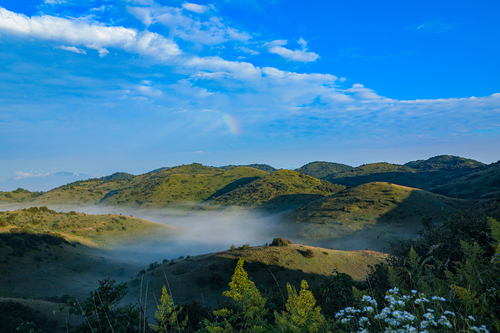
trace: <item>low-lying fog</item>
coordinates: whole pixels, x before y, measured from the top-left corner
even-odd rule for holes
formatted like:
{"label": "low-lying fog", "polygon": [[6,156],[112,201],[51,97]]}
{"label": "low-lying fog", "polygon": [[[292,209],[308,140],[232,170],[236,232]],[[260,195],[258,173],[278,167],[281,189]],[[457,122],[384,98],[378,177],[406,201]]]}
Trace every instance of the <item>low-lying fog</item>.
{"label": "low-lying fog", "polygon": [[[143,238],[139,237],[134,241],[115,245],[110,249],[100,254],[121,261],[143,265],[156,262],[160,263],[165,259],[176,259],[182,256],[191,256],[227,250],[233,245],[237,247],[247,244],[254,246],[269,243],[276,237],[285,237],[296,243],[329,248],[333,246],[340,250],[363,250],[367,248],[385,252],[388,248],[387,239],[391,237],[410,238],[416,237],[416,232],[410,233],[404,228],[377,235],[370,230],[366,230],[353,234],[349,237],[342,237],[308,242],[301,239],[295,239],[291,236],[294,225],[280,223],[280,214],[266,214],[253,210],[195,211],[187,211],[168,209],[145,210],[116,207],[93,206],[87,207],[55,206],[49,206],[50,209],[67,212],[72,210],[90,214],[119,214],[141,218],[150,221],[176,227],[179,231],[174,235],[161,235],[151,238]],[[8,210],[21,208],[17,206]],[[7,210],[7,206],[0,209]]]}
{"label": "low-lying fog", "polygon": [[119,214],[137,217],[142,219],[167,225],[177,227],[180,232],[173,237],[162,236],[152,239],[144,239],[138,238],[135,242],[114,246],[112,252],[114,257],[143,262],[160,262],[164,259],[176,259],[182,256],[203,254],[227,250],[233,245],[237,247],[247,244],[254,245],[263,245],[271,242],[274,237],[279,237],[275,215],[265,215],[250,211],[222,212],[205,211],[189,212],[173,210],[128,210],[120,208],[94,207],[73,209],[73,210],[92,214]]}

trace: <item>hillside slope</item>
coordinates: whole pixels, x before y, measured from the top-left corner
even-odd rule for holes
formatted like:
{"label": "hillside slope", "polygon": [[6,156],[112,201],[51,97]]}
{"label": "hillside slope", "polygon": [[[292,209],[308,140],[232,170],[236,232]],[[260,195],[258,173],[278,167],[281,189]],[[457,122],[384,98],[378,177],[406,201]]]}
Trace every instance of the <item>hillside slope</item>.
{"label": "hillside slope", "polygon": [[187,205],[188,207],[195,203],[222,195],[238,187],[246,184],[267,175],[267,173],[257,169],[246,167],[237,167],[228,170],[224,170],[216,168],[208,168],[204,170],[182,170],[182,172],[175,168],[167,171],[162,171],[136,185],[118,190],[107,195],[99,203],[103,205],[122,205],[139,208],[145,208],[175,206]]}
{"label": "hillside slope", "polygon": [[465,174],[457,176],[443,183],[439,183],[429,186],[428,190],[433,192],[452,197],[478,199],[492,199],[497,198],[500,194],[500,161],[489,165],[476,168]]}
{"label": "hillside slope", "polygon": [[464,200],[448,198],[440,195],[420,190],[387,183],[374,182],[346,189],[331,196],[307,204],[283,215],[281,220],[289,226],[289,232],[287,236],[302,241],[316,243],[323,246],[334,245],[340,248],[351,249],[362,249],[368,247],[382,252],[387,246],[384,242],[389,241],[394,237],[417,237],[417,232],[422,226],[420,222],[422,218],[432,218],[436,222],[442,222],[448,213],[452,212],[459,208],[465,208],[468,203]]}
{"label": "hillside slope", "polygon": [[71,183],[37,196],[31,195],[24,195],[23,199],[16,201],[28,202],[36,206],[61,205],[86,206],[99,204],[104,205],[116,205],[137,208],[156,208],[186,204],[188,205],[221,195],[238,187],[268,174],[264,171],[247,167],[237,167],[227,170],[211,167],[207,167],[196,163],[157,170],[141,175],[135,176],[124,173],[118,173],[98,179],[93,179]]}
{"label": "hillside slope", "polygon": [[176,236],[178,232],[176,228],[131,217],[118,215],[95,215],[72,212],[66,213],[52,211],[44,207],[27,209],[0,213],[0,275],[0,297],[39,298],[61,296],[65,294],[81,297],[86,295],[88,291],[95,289],[97,280],[106,278],[111,276],[122,279],[135,275],[140,266],[129,261],[125,263],[110,259],[105,253],[117,245],[130,243],[144,238],[149,240],[166,239]]}
{"label": "hillside slope", "polygon": [[[365,279],[369,265],[380,263],[386,259],[386,254],[370,251],[338,251],[302,245],[291,244],[286,247],[261,246],[190,257],[166,262],[148,273],[149,287],[157,295],[161,294],[161,289],[166,283],[167,276],[174,301],[178,303],[185,303],[196,301],[209,305],[216,305],[219,300],[223,300],[222,291],[227,289],[239,257],[245,258],[245,269],[257,286],[265,286],[271,290],[278,283],[284,291],[288,282],[295,286],[300,285],[300,281],[305,278],[311,287],[318,285],[336,269],[340,272],[348,274],[357,280]],[[139,297],[140,275],[131,284],[134,291],[131,297]],[[305,256],[305,250],[310,250],[313,255],[309,258]]]}
{"label": "hillside slope", "polygon": [[379,182],[388,182],[403,185],[412,184],[416,181],[414,175],[416,171],[408,166],[393,164],[385,162],[380,163],[375,163],[367,164],[342,172],[332,174],[325,177],[323,179],[336,184],[341,184],[349,187],[376,181]]}
{"label": "hillside slope", "polygon": [[258,207],[262,209],[277,211],[290,209],[331,194],[335,193],[344,188],[343,186],[337,185],[311,177],[295,171],[289,170],[281,169],[220,196],[208,200],[198,207],[203,208],[236,206],[243,207]]}

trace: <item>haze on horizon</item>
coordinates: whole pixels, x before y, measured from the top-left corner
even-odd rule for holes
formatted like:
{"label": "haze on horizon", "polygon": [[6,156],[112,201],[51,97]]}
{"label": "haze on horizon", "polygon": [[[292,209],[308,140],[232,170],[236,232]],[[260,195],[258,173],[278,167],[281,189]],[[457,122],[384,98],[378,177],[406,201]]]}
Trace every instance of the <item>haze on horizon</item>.
{"label": "haze on horizon", "polygon": [[316,160],[357,165],[374,162],[404,163],[443,154],[456,155],[488,163],[497,162],[500,137],[500,48],[498,44],[500,4],[496,1],[469,3],[421,1],[414,3],[359,1],[355,3],[314,1],[305,6],[302,1],[221,0],[196,2],[151,0],[108,1],[42,0],[19,2],[0,0],[0,181],[18,177],[39,177],[60,171],[83,173],[95,177],[119,171],[140,174],[161,167],[197,162],[208,165],[265,163],[277,168],[295,168]]}

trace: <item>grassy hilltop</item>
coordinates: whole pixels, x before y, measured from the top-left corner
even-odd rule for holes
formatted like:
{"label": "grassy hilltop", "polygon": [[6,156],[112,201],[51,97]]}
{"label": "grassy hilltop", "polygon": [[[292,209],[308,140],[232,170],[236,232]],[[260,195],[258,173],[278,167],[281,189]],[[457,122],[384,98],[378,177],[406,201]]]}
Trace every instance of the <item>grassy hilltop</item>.
{"label": "grassy hilltop", "polygon": [[205,202],[201,207],[219,206],[228,207],[232,206],[249,207],[258,207],[262,209],[273,210],[287,210],[335,193],[344,188],[343,186],[337,185],[305,175],[296,171],[281,169],[240,187]]}

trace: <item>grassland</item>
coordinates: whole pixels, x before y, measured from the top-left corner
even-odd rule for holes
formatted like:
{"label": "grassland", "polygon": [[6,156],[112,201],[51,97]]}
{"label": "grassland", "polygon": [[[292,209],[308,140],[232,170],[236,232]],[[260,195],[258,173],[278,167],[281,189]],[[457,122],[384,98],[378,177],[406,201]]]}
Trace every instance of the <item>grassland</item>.
{"label": "grassland", "polygon": [[265,171],[247,167],[237,167],[226,170],[218,168],[208,167],[196,163],[172,168],[165,168],[141,175],[135,176],[124,173],[118,173],[98,179],[92,179],[84,181],[79,181],[62,186],[35,197],[27,194],[19,195],[17,199],[5,200],[0,197],[3,203],[26,202],[39,206],[54,205],[88,206],[97,204],[104,205],[117,205],[138,208],[153,208],[173,206],[177,207],[182,206],[192,207],[192,204],[223,194],[239,186],[266,175]]}
{"label": "grassland", "polygon": [[[286,247],[275,247],[269,246],[247,247],[210,254],[178,259],[163,263],[152,271],[145,273],[144,277],[139,276],[132,282],[131,286],[135,286],[133,294],[137,297],[141,279],[148,280],[149,286],[157,296],[161,293],[161,287],[166,284],[166,277],[172,290],[173,300],[181,304],[196,301],[208,305],[217,305],[218,301],[223,299],[221,291],[227,289],[237,261],[241,257],[246,260],[245,269],[257,286],[265,286],[270,289],[277,287],[277,282],[284,291],[288,282],[297,287],[302,279],[308,280],[310,286],[315,286],[331,275],[334,269],[350,275],[357,280],[364,280],[368,271],[368,265],[373,265],[384,261],[388,255],[372,251],[338,251],[302,245],[291,244]],[[304,254],[309,249],[312,253],[312,257],[307,258]]]}
{"label": "grassland", "polygon": [[416,237],[418,229],[422,227],[420,222],[422,218],[431,218],[437,223],[442,222],[448,214],[459,208],[465,208],[468,204],[467,200],[454,199],[420,190],[387,183],[375,182],[346,189],[328,197],[307,204],[283,215],[283,221],[289,225],[289,232],[288,236],[310,242],[318,242],[325,241],[332,245],[341,245],[351,242],[363,247],[367,247],[381,251],[386,246],[385,242],[391,240],[391,238],[404,236],[408,238]]}
{"label": "grassland", "polygon": [[219,196],[240,186],[266,175],[267,173],[257,169],[245,167],[237,167],[226,171],[220,169],[208,168],[204,172],[188,170],[182,173],[179,172],[165,171],[160,172],[150,179],[146,180],[135,186],[121,189],[103,199],[100,204],[107,205],[122,205],[134,207],[148,208],[174,206],[178,207],[183,205],[190,206],[194,203],[200,202],[208,199],[212,197]]}
{"label": "grassland", "polygon": [[220,207],[238,207],[257,208],[272,211],[278,211],[287,210],[335,193],[343,189],[344,187],[320,180],[295,171],[289,170],[281,169],[233,190],[223,195],[215,197],[205,202],[200,206],[201,208]]}

